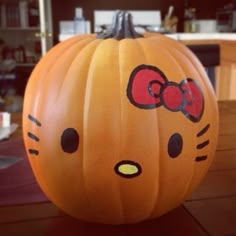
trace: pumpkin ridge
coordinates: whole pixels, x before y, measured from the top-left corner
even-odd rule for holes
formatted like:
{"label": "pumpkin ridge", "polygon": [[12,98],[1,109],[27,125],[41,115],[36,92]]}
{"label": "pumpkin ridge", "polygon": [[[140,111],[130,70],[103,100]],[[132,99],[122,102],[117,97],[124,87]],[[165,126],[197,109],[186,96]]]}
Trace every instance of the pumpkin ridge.
{"label": "pumpkin ridge", "polygon": [[[210,81],[208,81],[208,76],[206,76],[207,78],[205,79],[202,77],[203,73],[203,72],[198,69],[200,69],[199,66],[194,66],[196,63],[199,64],[201,63],[197,60],[195,60],[195,56],[187,47],[187,51],[182,51],[180,47],[179,51],[181,51],[186,58],[191,64],[192,67],[196,69],[196,72],[201,81],[201,86],[204,87],[206,92],[204,93],[205,101],[212,101],[214,97],[214,93],[212,97],[212,95],[213,91],[212,86],[210,83]],[[192,190],[193,187],[191,185],[196,175],[197,167],[198,166],[194,166],[193,170],[194,170],[191,180],[191,182],[190,180],[188,186],[186,189],[183,196],[187,197]],[[208,161],[208,165],[205,167],[205,171],[207,171],[213,160],[213,158],[212,157],[211,161]],[[201,179],[199,179],[197,184],[195,180],[194,185],[197,185],[199,184],[200,181],[201,183]],[[209,120],[213,120],[218,118],[216,115]],[[205,88],[206,86],[206,83],[210,84],[208,86],[208,87],[212,88],[210,89]],[[218,109],[215,105],[216,113],[218,113]],[[208,116],[213,114],[214,113],[209,113]],[[201,129],[200,128],[200,126],[199,126],[197,130]],[[195,142],[195,147],[197,144],[197,142]],[[206,74],[205,72],[204,70],[204,74]],[[212,105],[214,104],[213,102]],[[217,122],[218,124],[218,119]]]}
{"label": "pumpkin ridge", "polygon": [[[29,109],[31,110],[31,115],[35,115],[36,114],[38,110],[42,109],[43,99],[44,94],[35,92],[35,89],[40,91],[43,86],[44,86],[44,82],[47,76],[46,76],[51,69],[52,65],[54,65],[55,61],[54,53],[58,53],[59,56],[64,50],[66,50],[73,45],[77,43],[77,39],[73,38],[63,43],[56,46],[56,48],[52,48],[48,53],[47,56],[43,56],[35,67],[31,74],[31,78],[27,83],[27,85],[25,91],[25,96],[29,96],[29,94],[34,94],[34,103],[33,105],[31,100],[28,100],[24,102],[24,106],[31,107],[33,106],[33,109]],[[23,110],[23,117],[27,117],[28,115]],[[28,130],[23,129],[24,133],[28,131]],[[22,126],[25,127],[25,125]]]}
{"label": "pumpkin ridge", "polygon": [[[160,206],[160,202],[163,197],[162,194],[163,193],[162,188],[163,188],[161,178],[158,177],[157,179],[159,180],[157,186],[158,190],[156,192],[156,202],[154,202],[153,208],[151,212],[150,213],[150,217],[156,217],[156,213],[157,214],[163,213],[161,212],[158,213],[156,209],[160,209],[160,211],[163,211]],[[174,67],[179,69],[179,73],[184,75],[184,73],[182,69],[178,66],[178,63],[172,53],[166,49],[169,48],[167,43],[163,44],[163,47],[161,47],[162,41],[159,41],[159,50],[165,49],[165,50],[162,51],[166,54],[167,51],[168,51],[168,58],[172,59],[171,60],[170,64],[174,63],[176,66]],[[159,168],[158,176],[162,176],[162,168],[164,160],[159,154],[159,160],[158,164]],[[159,114],[158,116],[159,110],[157,109],[155,114],[156,114],[157,125],[158,129],[158,133],[161,133],[161,128],[159,120]],[[166,145],[163,145],[161,144],[162,140],[159,140],[159,149]],[[145,49],[147,50],[143,49],[144,51],[149,50],[153,47],[152,45]],[[151,41],[152,39],[156,39],[155,38],[150,37],[146,38],[144,38]],[[159,153],[166,152],[162,150],[160,150],[157,152]],[[137,39],[141,44],[142,40],[143,39]],[[145,45],[146,45],[144,42],[142,43]],[[163,35],[159,36],[162,37],[162,36]],[[170,78],[169,78],[170,80],[172,79]],[[159,202],[158,200],[159,198]]]}
{"label": "pumpkin ridge", "polygon": [[[150,217],[154,217],[155,212],[158,207],[160,204],[160,190],[162,186],[161,184],[160,177],[162,173],[161,169],[162,163],[161,165],[162,159],[160,153],[161,153],[160,146],[161,148],[161,143],[160,145],[161,140],[159,139],[158,138],[159,145],[159,149],[157,150],[158,154],[158,171],[157,184],[155,198],[156,200],[153,205],[152,211],[150,213]],[[155,113],[156,115],[157,128],[159,130],[156,132],[160,133],[160,122],[159,120],[160,118],[158,114],[158,110],[157,109]]]}
{"label": "pumpkin ridge", "polygon": [[[44,74],[48,72],[48,70],[45,71],[45,63],[49,70],[51,69],[51,64],[52,66],[55,62],[55,60],[54,55],[57,51],[59,55],[61,50],[62,51],[66,50],[70,47],[72,46],[71,44],[72,42],[74,46],[75,43],[77,43],[77,38],[76,40],[74,36],[73,38],[69,39],[63,43],[62,44],[58,44],[55,48],[50,49],[47,55],[48,56],[44,58],[44,57],[40,59],[40,60],[33,71],[32,72],[31,77],[33,77],[27,84],[26,91],[30,89],[28,87],[32,84],[30,83],[35,83],[35,81],[44,81],[42,80],[46,78],[43,76],[42,76],[39,78],[37,78],[39,71],[40,73],[43,67]],[[36,78],[36,79],[33,78],[37,77]],[[32,89],[31,87],[30,90]]]}
{"label": "pumpkin ridge", "polygon": [[[43,58],[43,62],[38,64],[37,67],[36,72],[37,74],[34,76],[39,76],[41,77],[37,80],[41,83],[39,84],[41,85],[35,86],[35,89],[39,89],[40,91],[44,91],[46,90],[42,87],[45,87],[47,83],[50,78],[50,73],[54,71],[54,66],[57,65],[58,60],[62,60],[65,55],[62,52],[65,50],[69,50],[73,51],[74,46],[75,47],[83,41],[87,40],[91,40],[91,36],[90,39],[88,39],[84,38],[79,41],[77,35],[74,39],[73,37],[73,43],[66,41],[59,45],[51,51],[49,52],[50,56],[49,54],[46,58]],[[45,94],[41,92],[42,93],[36,92],[38,93],[34,93],[39,96],[38,97],[37,101],[38,102],[33,104],[34,108],[35,111],[38,112],[38,110],[43,109],[42,104],[46,103],[45,102],[44,100]],[[35,84],[35,77],[33,77],[31,81]],[[32,92],[32,88],[27,88],[31,90],[29,92],[33,93]],[[45,192],[49,192],[48,191],[44,186]],[[38,75],[37,70],[38,71],[42,72]],[[56,52],[58,56],[54,57]],[[53,112],[51,112],[52,117],[53,116]],[[48,76],[44,76],[45,73]],[[56,110],[59,107],[55,107]],[[27,115],[29,114],[25,114],[23,115]],[[41,172],[41,169],[40,171],[37,172]],[[42,115],[44,115],[43,112]],[[48,68],[47,70],[45,69]],[[33,110],[32,111],[34,114]],[[48,124],[43,124],[46,125]]]}
{"label": "pumpkin ridge", "polygon": [[[159,157],[157,161],[158,174],[155,189],[156,189],[155,194],[154,200],[153,201],[153,205],[150,209],[149,215],[147,216],[148,218],[153,217],[154,214],[156,209],[159,204],[159,203],[158,199],[160,195],[161,183],[160,178],[161,174],[161,170],[160,165],[161,167],[160,149],[161,145],[159,144],[159,151],[157,148],[158,157]],[[145,41],[141,38],[139,39],[136,40],[136,41],[139,45],[142,51],[143,51],[145,64],[148,64],[146,63],[150,60],[147,59],[148,57],[146,53],[147,50],[144,47]],[[160,133],[160,130],[158,110],[157,109],[155,113],[156,119],[155,117],[156,122],[156,126],[158,130],[158,133]],[[157,141],[160,143],[160,139]],[[145,40],[148,40],[146,37]]]}
{"label": "pumpkin ridge", "polygon": [[[78,61],[84,53],[88,54],[88,50],[90,52],[92,51],[91,57],[87,58],[86,57],[85,65],[87,61],[90,61],[89,65],[91,64],[91,58],[93,57],[94,53],[94,48],[98,48],[97,47],[101,42],[102,41],[97,39],[93,37],[89,39],[87,43],[86,43],[81,47],[79,51],[75,49],[75,53],[73,57],[64,77],[66,78],[70,77],[68,75],[72,66],[76,65],[76,61]],[[84,131],[81,131],[80,134],[82,134],[82,140],[83,145],[79,145],[82,150],[81,156],[76,157],[81,159],[80,167],[81,165],[81,177],[82,177],[81,181],[83,184],[83,189],[85,190],[84,195],[85,201],[87,202],[86,206],[88,213],[89,211],[88,216],[90,215],[93,210],[92,206],[91,201],[87,193],[86,178],[86,172],[84,166],[85,159],[84,150],[85,150],[84,145]],[[68,80],[62,80],[61,90],[63,90],[64,84],[65,83],[66,85],[67,81]],[[84,76],[84,78],[88,78],[89,71],[90,69],[88,65],[88,67],[86,71],[86,76]],[[83,117],[82,126],[82,130],[84,130],[84,119]],[[86,82],[83,90],[86,90],[86,86],[87,82]],[[87,92],[84,92],[84,98],[86,93]],[[75,187],[80,188],[78,185]],[[83,111],[84,109],[84,104],[83,106]],[[86,219],[87,218],[83,219],[86,220]]]}
{"label": "pumpkin ridge", "polygon": [[[165,50],[166,55],[168,51],[168,58],[170,58],[170,63],[173,64],[173,62],[176,66],[174,67],[179,69],[179,74],[181,74],[184,76],[185,73],[184,72],[180,67],[176,59],[169,49],[169,47],[172,47],[167,43],[163,44],[163,47],[160,46],[162,43],[162,41],[160,41],[159,44],[159,50],[162,50],[162,48],[166,49]],[[152,211],[150,216],[153,217],[155,217],[156,209],[160,208],[158,200],[156,200],[156,203],[155,203]],[[159,181],[158,191],[157,194],[159,196],[160,202],[162,197],[163,199],[163,196],[161,196],[162,190],[161,191],[162,187],[161,181]],[[159,176],[161,176],[162,164],[162,159],[160,156],[159,161]],[[150,49],[153,47],[151,46],[150,46],[146,49],[150,51]],[[158,109],[156,113],[157,115],[157,121],[159,117],[158,114]],[[147,39],[151,41],[155,38],[151,38],[151,37]],[[159,129],[159,133],[161,133],[160,125],[158,125]],[[164,146],[160,144],[159,147],[160,147]],[[170,80],[172,79],[170,78],[169,78]],[[160,124],[160,122],[157,123]],[[142,40],[137,40],[140,41]]]}
{"label": "pumpkin ridge", "polygon": [[[72,59],[70,65],[69,65],[67,70],[66,71],[65,77],[67,77],[67,73],[68,74],[70,69],[73,64],[77,59],[83,51],[84,50],[88,47],[92,45],[90,44],[97,44],[98,42],[95,38],[93,39],[89,39],[91,40],[85,39],[89,42],[85,42],[85,43],[80,49],[79,47],[79,52],[77,49],[76,52],[74,55],[75,55]],[[58,94],[60,94],[63,87],[64,87],[63,84],[67,82],[66,80],[62,80],[61,86],[59,87],[61,87],[59,91],[58,90]],[[76,45],[72,48],[72,51],[74,51],[74,48]],[[81,40],[80,43],[82,42]]]}
{"label": "pumpkin ridge", "polygon": [[[184,45],[182,44],[175,45],[175,47],[173,47],[174,39],[168,38],[168,40],[170,47],[171,47],[178,52],[187,59],[188,62],[191,62],[192,67],[198,72],[200,80],[201,80],[203,84],[206,80],[200,75],[206,75],[208,77],[205,71],[203,70],[202,69],[200,66],[202,66],[201,62],[198,60],[191,50]],[[160,40],[163,41],[163,39]],[[194,65],[197,64],[197,66]],[[209,82],[208,80],[207,83]],[[200,71],[200,67],[201,69]]]}
{"label": "pumpkin ridge", "polygon": [[[80,52],[78,54],[78,50],[75,54],[75,56],[72,61],[67,72],[68,73],[70,68],[81,55],[85,50],[89,50],[94,51],[89,59],[88,59],[90,62],[88,65],[87,74],[86,78],[88,78],[88,75],[91,68],[91,63],[93,57],[96,50],[96,49],[101,42],[101,40],[97,40],[94,36],[91,40],[81,48]],[[91,200],[88,195],[87,192],[88,187],[86,185],[86,178],[85,163],[84,165],[85,159],[85,151],[84,153],[85,147],[84,149],[85,140],[84,133],[86,132],[82,131],[82,140],[83,145],[81,145],[82,147],[82,153],[80,158],[81,158],[81,173],[82,178],[83,186],[85,190],[84,194],[87,202],[87,206],[89,212],[92,212],[92,207]],[[84,91],[84,99],[83,112],[85,109],[85,103],[86,97],[85,99],[86,92],[87,82],[86,80]],[[84,121],[85,119],[83,115],[82,128],[84,130]],[[65,79],[62,83],[66,83]],[[95,51],[94,49],[95,47]]]}
{"label": "pumpkin ridge", "polygon": [[[184,59],[186,62],[186,63],[190,62],[189,58],[188,57],[188,52],[193,53],[187,48],[186,47],[187,51],[182,49],[183,50],[179,50],[178,48],[171,47],[172,46],[167,47],[167,51],[169,51],[171,55],[171,51],[172,50],[174,50],[178,58],[173,57],[175,58],[174,59],[178,65],[178,59],[183,61]],[[182,70],[184,75],[182,79],[189,79],[189,73],[188,71],[187,76],[185,72],[184,72],[186,65],[185,63],[181,63],[184,64],[180,67],[178,68]],[[203,80],[205,79],[201,77],[201,72],[197,70],[193,63],[190,63],[193,71],[194,68],[196,75],[197,73],[197,77],[201,79],[199,80]],[[204,102],[203,104],[202,113],[204,109]],[[195,111],[196,113],[196,109],[195,107]],[[169,49],[171,48],[171,50]],[[192,56],[194,56],[193,54]],[[193,79],[192,77],[191,79]],[[191,72],[192,74],[192,71]]]}
{"label": "pumpkin ridge", "polygon": [[[86,111],[86,96],[88,88],[88,79],[86,81],[86,82],[84,90],[84,100],[83,109],[84,113],[83,118],[83,133],[82,131],[83,137],[82,135],[83,144],[82,151],[83,149],[82,156],[82,172],[84,187],[86,191],[86,197],[88,204],[89,209],[92,209],[91,197],[88,196],[87,192],[90,192],[86,189],[88,189],[88,184],[86,184],[86,177],[87,173],[85,166],[85,156],[86,158],[85,151],[85,131],[84,133],[85,128],[84,126],[86,122],[85,121],[86,119],[84,115],[87,114]],[[91,65],[95,54],[97,49],[102,41],[100,40],[94,40],[96,41],[92,43],[95,44],[95,49],[92,48],[88,50],[93,50],[94,50],[92,54],[90,59],[90,63],[88,64],[87,75],[87,79],[88,77],[89,78],[90,71],[92,70]],[[88,49],[88,47],[94,46],[90,44],[86,46],[87,51]],[[85,50],[85,48],[83,49]]]}
{"label": "pumpkin ridge", "polygon": [[[120,52],[121,44],[119,41],[118,46],[118,62],[119,80],[120,97],[119,101],[120,99],[119,107],[120,105],[120,120],[119,118],[120,124],[119,140],[120,144],[120,155],[118,160],[116,160],[116,164],[117,163],[121,160],[122,160],[122,151],[123,153],[122,146],[122,127],[123,119],[122,121],[123,113],[122,114],[123,109],[122,94],[121,87],[122,89],[121,82],[122,84],[121,77],[121,63],[122,60]],[[119,196],[120,202],[119,200],[120,210],[123,217],[122,219],[124,219],[122,223],[125,223],[125,212],[122,195],[121,188],[121,184],[120,179],[117,179],[117,184],[119,188]]]}
{"label": "pumpkin ridge", "polygon": [[[172,50],[176,51],[176,53],[180,55],[179,57],[185,56],[185,53],[184,55],[183,50],[179,50],[174,47],[171,46],[173,45],[167,44],[166,45],[166,49],[169,53],[169,57],[172,58],[176,65],[178,65],[179,64],[176,57],[171,53]],[[191,176],[188,181],[186,180],[185,188],[183,190],[182,194],[181,199],[185,199],[187,191],[188,193],[189,191],[189,187],[192,183],[193,175],[194,177],[195,173],[194,170],[191,174]],[[182,67],[178,66],[178,68],[181,72],[182,75],[183,73],[183,78],[180,79],[185,79],[186,77],[185,73]],[[196,167],[194,161],[192,163],[192,167],[195,171]],[[192,65],[193,69],[194,68],[196,67]],[[170,43],[171,41],[173,39],[170,39]],[[195,144],[194,142],[194,146],[196,146]],[[198,125],[194,126],[197,127],[197,126]],[[197,128],[196,129],[197,131]],[[195,141],[196,143],[196,140]]]}
{"label": "pumpkin ridge", "polygon": [[[192,167],[194,171],[190,173],[192,174],[191,175],[188,181],[186,179],[185,188],[183,190],[182,194],[181,199],[185,199],[186,196],[189,191],[190,187],[192,183],[192,180],[195,174],[195,170],[196,168],[194,161],[192,163]],[[171,50],[177,51],[176,52],[178,55],[179,53],[179,58],[182,58],[182,60],[184,59],[181,57],[186,57],[185,52],[184,54],[183,50],[179,50],[175,48],[171,48]],[[186,76],[182,67],[179,68],[182,70],[183,74],[184,75],[182,79],[184,79],[188,77],[189,76]],[[196,127],[198,127],[198,126],[196,123],[194,132],[195,134],[197,129]],[[171,55],[170,49],[171,45],[166,49],[170,52]],[[196,139],[193,145],[194,146],[196,146]],[[175,57],[172,58],[175,59],[176,63],[178,64],[178,63]],[[191,65],[193,66],[191,67],[195,69],[195,66]]]}
{"label": "pumpkin ridge", "polygon": [[[192,165],[192,167],[194,171],[190,173],[192,174],[191,175],[189,179],[190,180],[186,180],[185,187],[182,192],[182,194],[181,199],[185,199],[186,196],[189,191],[190,187],[192,183],[193,176],[195,175],[195,171],[196,167],[194,164],[195,164],[193,160]],[[183,51],[178,50],[174,48],[171,49],[174,50],[179,54],[179,55],[183,57],[184,55]],[[183,74],[185,75],[184,78],[185,80],[186,76],[181,66],[180,69],[182,69]],[[196,139],[193,145],[194,146],[196,146]],[[195,133],[196,133],[197,128],[195,128],[194,134]],[[195,127],[199,127],[198,126],[196,123]],[[176,63],[178,63],[176,59],[174,58],[176,61]],[[170,51],[169,47],[167,50]],[[193,68],[195,68],[194,65]]]}
{"label": "pumpkin ridge", "polygon": [[[182,59],[182,60],[184,59],[180,57],[182,57],[186,58],[186,61],[191,64],[191,68],[196,70],[196,74],[197,74],[201,81],[201,86],[203,87],[207,86],[205,84],[205,79],[202,77],[203,73],[203,72],[199,70],[199,67],[195,66],[196,62],[198,64],[200,64],[200,62],[196,60],[193,63],[193,59],[197,57],[187,48],[183,45],[179,45],[175,47],[172,46],[173,40],[174,39],[168,39],[169,44],[163,41],[165,44],[167,51],[171,52],[170,53],[170,57],[172,56],[171,51],[172,50],[176,51],[180,56],[178,57]],[[196,183],[193,184],[193,180],[196,175],[196,169],[198,168],[193,162],[192,167],[194,171],[192,172],[191,177],[186,184],[186,186],[184,190],[182,195],[183,195],[182,199],[184,199],[190,194],[188,193],[192,191],[192,185],[196,185]],[[211,100],[212,95],[213,94],[209,95],[210,91],[207,89],[206,88],[206,93],[204,93],[205,100],[209,101],[210,100]],[[194,132],[196,133],[199,128],[197,124],[194,126],[196,127]],[[196,146],[197,142],[197,140],[196,139],[193,145]],[[172,58],[176,60],[177,64],[178,63],[175,57]],[[183,72],[183,68],[179,66],[182,70]],[[162,41],[162,37],[160,40]],[[208,169],[207,167],[204,169]],[[192,57],[190,56],[191,54],[192,56]],[[209,83],[209,81],[206,82]],[[204,73],[205,75],[205,70]],[[206,96],[207,94],[207,98]]]}
{"label": "pumpkin ridge", "polygon": [[[94,40],[90,38],[85,38],[80,41],[76,41],[78,42],[74,44],[66,50],[67,54],[62,54],[56,58],[56,62],[55,62],[47,73],[49,78],[51,73],[54,73],[55,69],[55,66],[53,65],[57,65],[61,60],[61,64],[65,59],[68,61],[68,58],[67,58],[70,54],[71,60],[70,64],[67,65],[67,69],[63,69],[65,70],[65,74],[63,76],[61,73],[60,71],[60,76],[64,77],[60,81],[58,78],[57,83],[59,88],[57,91],[57,95],[55,96],[55,100],[57,100],[62,92],[64,82],[65,84],[66,82],[66,80],[64,79],[66,76],[68,72],[68,71],[72,64],[74,60],[74,55],[76,55],[77,54],[73,52],[76,51],[77,51],[78,54],[78,50],[80,51],[88,44],[92,41]],[[48,84],[50,83],[50,79],[48,79],[45,78],[46,83]],[[52,80],[53,80],[53,76],[51,79]],[[60,86],[59,84],[60,82]],[[44,83],[45,85],[45,82]]]}
{"label": "pumpkin ridge", "polygon": [[[176,61],[175,54],[174,56],[172,51],[176,49],[171,45],[167,43],[162,41],[162,40],[161,38],[159,43],[164,45],[163,46],[163,47],[160,48],[166,48],[164,49],[168,52],[168,56],[172,59],[172,62],[170,63],[175,63],[175,65],[180,65],[179,64],[177,60]],[[180,77],[182,76],[183,77],[185,76],[185,73],[183,69],[179,66],[178,67],[179,71],[179,75],[180,73],[181,75]],[[184,78],[182,78],[181,77],[179,81],[180,81]],[[169,80],[172,80],[170,77]],[[148,39],[152,40],[151,38]]]}
{"label": "pumpkin ridge", "polygon": [[[36,84],[35,83],[37,82],[37,86],[34,86],[38,89],[45,86],[45,81],[48,82],[48,77],[42,75],[50,73],[53,69],[53,65],[55,65],[57,61],[58,60],[62,57],[59,56],[64,56],[62,52],[60,51],[69,50],[69,48],[73,48],[77,43],[78,45],[78,37],[73,37],[73,40],[69,38],[69,42],[66,41],[61,44],[59,44],[54,48],[49,51],[47,57],[43,58],[43,60],[40,60],[40,61],[31,75],[33,79],[29,81],[28,85],[27,83],[26,93],[29,89],[31,92],[32,88],[28,88],[28,87],[32,87],[30,83]],[[38,93],[38,101],[41,100],[44,95],[42,93]],[[55,61],[55,53],[59,54],[58,55]],[[44,72],[39,74],[37,73],[42,72],[42,71]],[[71,44],[71,41],[74,42]],[[33,78],[37,78],[37,80],[35,79]],[[38,77],[39,75],[40,77],[40,78]],[[40,68],[42,67],[43,69]],[[48,68],[47,70],[45,69]]]}
{"label": "pumpkin ridge", "polygon": [[[35,93],[38,94],[37,105],[38,107],[36,108],[36,104],[34,102],[34,106],[37,110],[43,109],[42,107],[45,102],[45,93],[46,95],[49,91],[47,88],[46,90],[43,88],[52,86],[55,90],[55,86],[56,86],[60,87],[60,89],[54,91],[57,91],[57,96],[56,94],[53,98],[56,102],[58,98],[60,93],[61,93],[61,88],[60,85],[63,80],[61,81],[59,80],[58,79],[56,84],[53,83],[54,80],[53,76],[50,76],[52,73],[53,75],[56,69],[55,68],[61,60],[65,60],[65,55],[62,53],[59,52],[63,49],[60,49],[60,51],[58,51],[59,56],[55,58],[55,57],[52,56],[52,62],[50,66],[48,67],[49,69],[45,72],[44,71],[44,69],[40,71],[42,71],[48,75],[47,76],[43,76],[42,72],[39,76],[40,76],[40,86],[36,87],[38,89],[42,91],[44,91],[44,93]],[[78,46],[79,45],[81,41],[77,41],[72,45],[71,45],[66,49],[68,53],[69,51],[73,52],[74,49],[73,48]],[[58,109],[57,107],[53,107],[52,105],[51,114],[53,117],[53,109]],[[44,66],[48,64],[48,62],[47,61],[43,61],[45,62],[41,65]],[[82,39],[83,42],[86,39]],[[54,101],[52,100],[52,98],[50,102]],[[52,83],[54,84],[53,86]]]}
{"label": "pumpkin ridge", "polygon": [[[88,73],[86,85],[85,92],[86,95],[91,94],[91,90],[94,85],[93,84],[94,81],[98,81],[98,78],[94,77],[94,73],[97,71],[93,67],[97,65],[98,63],[96,58],[98,57],[98,53],[101,53],[101,48],[110,43],[112,43],[112,41],[118,45],[120,43],[116,40],[112,39],[106,39],[104,40],[96,39],[99,40],[99,43],[95,49],[93,54],[88,65]],[[91,99],[91,96],[88,97],[85,97],[84,102],[84,115],[86,115],[93,116],[93,115],[90,110],[90,112],[89,113],[90,105],[90,101],[86,99]],[[91,202],[90,206],[94,206],[95,202],[93,196],[90,195],[90,199],[89,202]],[[87,128],[86,122],[87,118],[88,117],[84,116],[83,119],[84,120],[83,125],[85,131]],[[119,209],[121,209],[120,200],[119,202],[118,198],[116,194],[116,199],[113,200],[120,206]],[[83,168],[84,172],[84,176],[88,176],[88,174],[86,168]],[[89,186],[89,181],[85,181],[85,186]],[[86,138],[83,134],[84,145],[86,144],[85,142]],[[86,147],[83,147],[83,150],[85,150],[89,147],[84,146]],[[84,153],[84,157],[85,156],[89,154]],[[119,182],[119,180],[118,179],[117,182],[117,187]],[[119,212],[122,215],[121,210],[118,210]],[[110,70],[110,67],[106,69]],[[88,190],[89,193],[92,190]],[[106,56],[106,62],[108,59],[107,58]],[[82,160],[86,161],[85,159]],[[91,189],[91,186],[90,188],[87,189]]]}

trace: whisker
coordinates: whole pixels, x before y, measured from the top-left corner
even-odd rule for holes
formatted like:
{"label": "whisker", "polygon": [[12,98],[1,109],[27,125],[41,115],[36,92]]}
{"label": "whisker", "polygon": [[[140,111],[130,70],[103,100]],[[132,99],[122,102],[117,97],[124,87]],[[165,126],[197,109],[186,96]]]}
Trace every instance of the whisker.
{"label": "whisker", "polygon": [[39,142],[40,139],[35,135],[33,133],[29,132],[27,134],[29,135],[27,136],[34,140],[38,142]]}
{"label": "whisker", "polygon": [[208,130],[210,126],[210,124],[207,124],[204,128],[197,133],[197,137],[199,137],[205,134]]}
{"label": "whisker", "polygon": [[30,149],[28,150],[30,154],[37,155],[39,154],[39,151],[34,149]]}
{"label": "whisker", "polygon": [[36,118],[29,114],[28,116],[29,120],[30,120],[36,124],[37,126],[41,126],[41,124]]}
{"label": "whisker", "polygon": [[207,140],[197,145],[197,149],[201,149],[208,145],[210,142],[211,141]]}
{"label": "whisker", "polygon": [[200,162],[198,161],[203,161],[207,159],[207,156],[205,155],[201,156],[197,156],[195,160],[195,161]]}

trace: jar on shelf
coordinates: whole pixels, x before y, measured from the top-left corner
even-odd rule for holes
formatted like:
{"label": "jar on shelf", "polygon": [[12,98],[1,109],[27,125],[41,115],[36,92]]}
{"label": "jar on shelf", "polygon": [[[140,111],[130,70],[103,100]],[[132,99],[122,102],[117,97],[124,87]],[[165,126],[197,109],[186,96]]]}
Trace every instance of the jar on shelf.
{"label": "jar on shelf", "polygon": [[187,8],[185,9],[184,18],[184,32],[189,32],[193,33],[198,31],[197,23],[196,18],[196,10],[197,9],[189,7],[191,8]]}

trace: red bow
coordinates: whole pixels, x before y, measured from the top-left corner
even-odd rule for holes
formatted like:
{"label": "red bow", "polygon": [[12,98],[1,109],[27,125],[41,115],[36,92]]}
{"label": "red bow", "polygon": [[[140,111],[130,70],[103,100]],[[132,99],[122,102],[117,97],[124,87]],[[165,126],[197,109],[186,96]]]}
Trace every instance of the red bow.
{"label": "red bow", "polygon": [[187,118],[194,122],[198,122],[201,118],[203,113],[204,107],[204,98],[199,86],[196,81],[190,78],[187,78],[181,81],[179,84],[168,80],[163,72],[157,68],[153,66],[147,65],[141,65],[136,67],[131,74],[127,88],[127,95],[131,103],[137,107],[144,109],[152,109],[158,107],[162,105],[172,112],[182,111]]}

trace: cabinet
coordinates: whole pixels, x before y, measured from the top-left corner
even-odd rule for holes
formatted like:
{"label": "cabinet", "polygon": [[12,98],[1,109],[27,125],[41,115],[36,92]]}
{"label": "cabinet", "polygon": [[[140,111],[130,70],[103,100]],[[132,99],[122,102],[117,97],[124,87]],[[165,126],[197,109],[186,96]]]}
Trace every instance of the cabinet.
{"label": "cabinet", "polygon": [[[7,47],[13,51],[16,61],[20,63],[33,63],[37,61],[52,45],[52,31],[51,8],[51,0],[0,0],[0,37],[5,43]],[[24,51],[24,58],[20,57],[16,52],[19,52],[19,47],[23,47]]]}
{"label": "cabinet", "polygon": [[236,47],[236,41],[229,41],[223,40],[220,42],[221,52],[221,64],[217,71],[217,75],[218,89],[217,93],[219,101],[220,100],[231,100],[236,99],[236,53],[235,55]]}
{"label": "cabinet", "polygon": [[[22,88],[20,93],[24,93],[24,88],[29,75],[35,65],[40,58],[53,44],[51,8],[51,0],[0,0],[0,67],[0,87],[2,91],[4,86],[5,86],[15,82]],[[6,63],[12,63],[14,69],[10,70],[6,67]]]}

